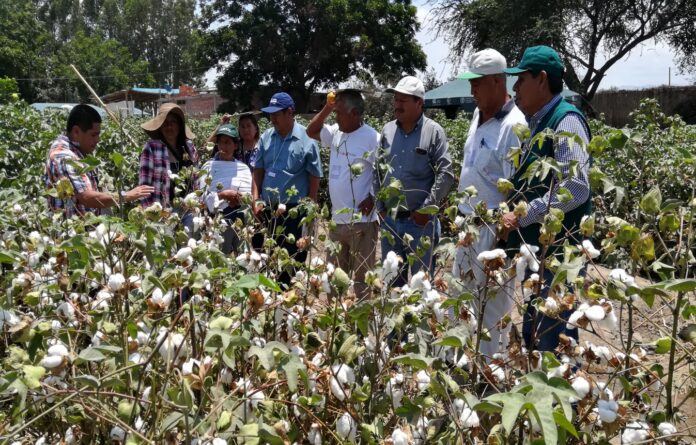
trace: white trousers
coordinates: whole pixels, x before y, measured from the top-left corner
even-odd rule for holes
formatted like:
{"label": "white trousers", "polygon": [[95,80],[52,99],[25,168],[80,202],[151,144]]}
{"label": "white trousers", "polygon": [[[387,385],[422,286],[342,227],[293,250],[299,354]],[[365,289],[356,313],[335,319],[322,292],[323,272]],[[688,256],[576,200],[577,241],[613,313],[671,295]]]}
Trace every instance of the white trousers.
{"label": "white trousers", "polygon": [[[466,290],[474,295],[471,306],[474,313],[478,316],[480,308],[484,308],[482,323],[483,327],[489,331],[490,340],[481,340],[479,351],[489,362],[494,353],[506,350],[509,338],[511,323],[501,330],[499,323],[512,311],[514,304],[513,296],[514,288],[514,280],[507,280],[501,285],[494,285],[485,281],[487,277],[482,263],[477,260],[478,255],[482,252],[494,249],[497,242],[495,226],[481,225],[479,229],[479,238],[468,247],[457,246],[453,267],[453,277],[461,280]],[[483,305],[485,296],[485,307]]]}

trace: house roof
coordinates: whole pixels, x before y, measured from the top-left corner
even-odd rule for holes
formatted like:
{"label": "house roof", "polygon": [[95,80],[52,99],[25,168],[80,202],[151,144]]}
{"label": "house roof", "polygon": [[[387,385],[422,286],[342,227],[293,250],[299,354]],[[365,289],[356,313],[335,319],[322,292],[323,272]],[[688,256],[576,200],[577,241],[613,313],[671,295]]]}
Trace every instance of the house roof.
{"label": "house roof", "polygon": [[[471,92],[470,81],[462,79],[455,79],[445,83],[439,87],[425,92],[425,108],[435,108],[449,106],[468,106],[475,107],[475,102]],[[507,85],[508,91],[512,94],[514,84],[517,78],[513,76],[507,76]],[[567,89],[562,92],[563,97],[569,97],[578,96],[578,93]]]}
{"label": "house roof", "polygon": [[133,88],[118,91],[107,94],[100,98],[106,103],[123,101],[128,100],[140,102],[154,102],[162,96],[173,95],[179,95],[179,89],[151,88],[145,88],[135,87]]}

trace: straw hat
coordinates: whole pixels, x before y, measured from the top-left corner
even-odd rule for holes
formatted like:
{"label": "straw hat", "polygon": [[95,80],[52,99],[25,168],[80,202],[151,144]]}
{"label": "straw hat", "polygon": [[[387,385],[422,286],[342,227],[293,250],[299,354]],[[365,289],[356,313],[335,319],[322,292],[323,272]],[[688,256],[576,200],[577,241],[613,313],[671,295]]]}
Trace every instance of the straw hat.
{"label": "straw hat", "polygon": [[157,137],[160,129],[167,117],[169,113],[173,113],[179,117],[185,128],[185,135],[187,139],[191,140],[195,139],[195,135],[186,124],[185,115],[182,109],[176,103],[163,103],[160,107],[157,115],[152,119],[142,124],[141,128],[147,132],[152,137]]}

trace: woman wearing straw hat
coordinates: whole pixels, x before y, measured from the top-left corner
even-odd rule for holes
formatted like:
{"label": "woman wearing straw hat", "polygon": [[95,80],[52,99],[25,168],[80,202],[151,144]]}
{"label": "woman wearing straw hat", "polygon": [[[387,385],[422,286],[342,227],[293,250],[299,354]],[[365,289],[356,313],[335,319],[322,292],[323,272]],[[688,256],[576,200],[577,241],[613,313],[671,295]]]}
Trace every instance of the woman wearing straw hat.
{"label": "woman wearing straw hat", "polygon": [[[198,167],[198,155],[192,140],[195,136],[185,123],[185,116],[183,110],[177,105],[173,103],[166,103],[161,105],[157,116],[141,125],[151,139],[146,143],[140,157],[139,184],[144,185],[150,185],[154,187],[154,191],[151,196],[142,200],[143,207],[147,207],[157,202],[161,204],[163,208],[171,207],[174,198],[182,198],[195,189],[195,172],[191,172],[191,167]],[[188,176],[184,181],[183,187],[178,187],[172,179],[177,178],[180,172],[187,172]]]}
{"label": "woman wearing straw hat", "polygon": [[[205,190],[204,199],[210,213],[221,211],[225,218],[232,222],[238,218],[244,221],[244,216],[240,209],[243,196],[251,194],[251,186],[252,180],[251,171],[245,163],[237,159],[236,155],[240,142],[240,136],[237,128],[230,124],[224,124],[219,126],[214,135],[216,152],[213,159],[205,164],[201,169],[205,174],[200,180],[200,188]],[[230,227],[224,232],[224,242],[221,250],[226,254],[238,249],[239,239],[234,228]]]}

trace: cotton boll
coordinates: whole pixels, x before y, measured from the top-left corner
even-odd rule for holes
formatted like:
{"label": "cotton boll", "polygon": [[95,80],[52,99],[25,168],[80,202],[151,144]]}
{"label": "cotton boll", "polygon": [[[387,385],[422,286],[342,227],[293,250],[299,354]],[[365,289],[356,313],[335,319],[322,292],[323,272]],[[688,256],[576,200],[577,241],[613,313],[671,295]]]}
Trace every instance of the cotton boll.
{"label": "cotton boll", "polygon": [[547,373],[547,378],[551,378],[556,377],[561,378],[565,375],[568,370],[569,366],[568,364],[563,364],[561,365],[550,369]]}
{"label": "cotton boll", "polygon": [[501,382],[505,380],[505,374],[504,369],[500,366],[496,364],[491,364],[490,369],[491,373],[497,382]]}
{"label": "cotton boll", "polygon": [[181,262],[186,262],[191,256],[193,252],[192,248],[191,248],[187,246],[178,250],[174,257],[175,260]]}
{"label": "cotton boll", "polygon": [[602,321],[605,317],[606,313],[603,307],[599,305],[594,305],[586,309],[584,313],[585,317],[591,321]]}
{"label": "cotton boll", "polygon": [[495,250],[485,251],[482,252],[476,257],[479,262],[489,261],[497,259],[502,259],[506,258],[506,252],[502,249],[493,249]]}
{"label": "cotton boll", "polygon": [[115,426],[111,429],[110,434],[110,440],[115,441],[124,442],[126,437],[126,432],[122,428],[118,426]]}
{"label": "cotton boll", "polygon": [[96,296],[95,300],[92,301],[91,306],[91,310],[100,310],[104,311],[108,310],[110,306],[110,302],[112,298],[112,294],[105,290],[100,290]]}
{"label": "cotton boll", "polygon": [[344,412],[342,416],[337,420],[336,429],[338,436],[345,440],[347,440],[351,442],[355,442],[356,435],[357,431],[357,425],[355,421],[349,413]]}
{"label": "cotton boll", "polygon": [[53,369],[58,367],[62,365],[65,359],[61,356],[53,355],[48,355],[44,357],[40,363],[44,368],[49,369]]}
{"label": "cotton boll", "polygon": [[53,356],[66,357],[70,354],[67,348],[64,344],[59,343],[49,347],[48,352],[47,350],[48,355]]}
{"label": "cotton boll", "polygon": [[568,319],[566,326],[567,329],[574,329],[578,327],[579,325],[578,323],[580,319],[584,316],[584,312],[583,311],[575,310]]}
{"label": "cotton boll", "polygon": [[478,427],[480,423],[479,418],[476,412],[472,410],[466,405],[463,409],[459,418],[465,428],[473,428]]}
{"label": "cotton boll", "polygon": [[70,302],[64,301],[57,308],[55,312],[58,316],[67,320],[73,320],[75,316],[75,308]]}
{"label": "cotton boll", "polygon": [[322,445],[322,438],[320,430],[319,424],[315,423],[313,423],[308,433],[307,438],[310,445]]}
{"label": "cotton boll", "polygon": [[417,374],[416,376],[416,380],[419,391],[423,391],[429,387],[431,379],[428,373],[424,370],[420,370]]}
{"label": "cotton boll", "polygon": [[677,434],[678,431],[674,425],[668,422],[663,422],[659,424],[657,428],[660,435],[661,436],[669,436]]}
{"label": "cotton boll", "polygon": [[109,276],[108,282],[108,286],[109,288],[112,292],[116,292],[120,290],[123,286],[125,282],[125,277],[120,273],[116,273],[118,274],[113,274]]}
{"label": "cotton boll", "polygon": [[427,279],[425,271],[420,271],[411,277],[410,284],[410,288],[411,288],[417,291],[426,292],[431,289],[431,284]]}
{"label": "cotton boll", "polygon": [[618,403],[612,400],[599,400],[597,405],[599,417],[604,423],[612,423],[616,420],[618,413]]}
{"label": "cotton boll", "polygon": [[66,445],[72,445],[77,443],[77,441],[74,434],[73,427],[71,426],[65,431],[64,436],[64,441]]}
{"label": "cotton boll", "polygon": [[630,275],[623,269],[618,268],[610,271],[609,275],[609,279],[621,283],[625,284],[627,286],[637,287],[637,285],[634,277]]}
{"label": "cotton boll", "polygon": [[392,251],[389,251],[383,262],[382,269],[382,278],[385,283],[390,282],[397,277],[399,270],[399,264],[403,260]]}
{"label": "cotton boll", "polygon": [[232,372],[229,368],[225,367],[220,371],[219,378],[220,383],[226,384],[228,385],[232,383],[233,379],[233,374]]}
{"label": "cotton boll", "polygon": [[385,390],[386,394],[390,396],[392,400],[392,407],[395,409],[401,406],[401,402],[404,396],[404,392],[401,386],[404,379],[403,374],[397,374],[393,377],[391,377],[385,386]]}
{"label": "cotton boll", "polygon": [[330,388],[334,396],[341,401],[345,400],[346,398],[351,396],[350,387],[355,383],[355,377],[353,369],[349,366],[344,364],[340,364],[332,366],[332,372],[330,380]]}
{"label": "cotton boll", "polygon": [[572,403],[576,402],[585,398],[590,391],[590,384],[585,378],[581,377],[577,377],[573,380],[572,385],[573,389],[577,392],[577,397],[575,400],[571,400],[571,404]]}
{"label": "cotton boll", "polygon": [[591,259],[598,258],[596,257],[600,256],[601,252],[595,248],[590,240],[585,240],[582,242],[582,246],[577,246]]}
{"label": "cotton boll", "polygon": [[[16,325],[20,322],[20,318],[12,312],[2,309],[0,309],[0,329],[2,329],[6,323],[10,328]],[[73,312],[74,314],[74,309]]]}
{"label": "cotton boll", "polygon": [[621,438],[622,443],[627,445],[641,442],[646,441],[649,437],[648,425],[644,422],[635,422],[635,421],[627,424]]}
{"label": "cotton boll", "polygon": [[397,428],[392,432],[391,436],[392,444],[395,445],[407,445],[409,444],[409,440],[407,435],[404,431],[399,428]]}

